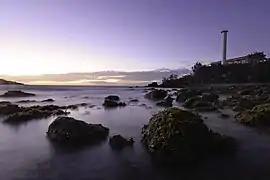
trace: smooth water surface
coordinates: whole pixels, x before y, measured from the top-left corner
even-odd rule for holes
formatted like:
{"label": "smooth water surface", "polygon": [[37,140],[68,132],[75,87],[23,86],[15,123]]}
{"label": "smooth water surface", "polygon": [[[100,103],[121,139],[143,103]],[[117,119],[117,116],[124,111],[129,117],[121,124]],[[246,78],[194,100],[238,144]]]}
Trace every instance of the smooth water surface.
{"label": "smooth water surface", "polygon": [[[208,126],[214,130],[235,137],[239,143],[239,151],[235,157],[210,159],[198,165],[175,171],[168,171],[167,169],[154,166],[151,161],[150,157],[140,143],[140,134],[142,126],[147,123],[152,114],[161,109],[156,107],[154,103],[144,98],[143,88],[115,87],[80,87],[58,86],[0,86],[0,95],[8,90],[20,89],[27,92],[35,93],[38,96],[27,98],[1,98],[0,101],[6,100],[14,102],[27,99],[38,100],[38,101],[50,98],[54,99],[55,103],[41,103],[21,104],[19,105],[48,104],[67,105],[81,103],[88,103],[97,106],[89,108],[82,107],[77,111],[71,111],[70,116],[90,123],[99,123],[110,128],[110,135],[119,134],[129,137],[134,137],[135,143],[134,148],[126,148],[120,152],[111,150],[107,141],[97,145],[85,147],[81,149],[75,150],[66,149],[52,145],[46,137],[46,132],[49,125],[56,117],[39,120],[34,120],[24,124],[16,125],[0,124],[0,179],[6,180],[15,179],[36,179],[43,180],[47,179],[58,180],[75,180],[98,179],[118,180],[161,179],[239,179],[270,179],[270,135],[266,133],[242,125],[235,122],[233,118],[225,119],[220,119],[217,113],[202,113],[203,117],[208,117],[205,121]],[[109,109],[103,109],[102,104],[104,97],[111,94],[119,95],[122,101],[126,102],[128,106],[123,108]],[[140,99],[138,103],[127,103],[134,98]],[[227,113],[233,115],[233,111],[223,110]],[[182,105],[175,103],[175,107]]]}

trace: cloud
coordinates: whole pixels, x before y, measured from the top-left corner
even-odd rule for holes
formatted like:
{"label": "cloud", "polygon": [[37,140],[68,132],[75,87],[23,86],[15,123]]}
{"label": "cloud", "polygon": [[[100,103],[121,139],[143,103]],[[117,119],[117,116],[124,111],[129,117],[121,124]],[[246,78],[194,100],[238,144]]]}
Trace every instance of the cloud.
{"label": "cloud", "polygon": [[167,69],[158,69],[160,70],[146,71],[136,71],[132,72],[116,71],[102,71],[98,72],[78,73],[56,74],[48,74],[33,76],[8,76],[6,75],[0,76],[4,79],[16,81],[28,84],[56,84],[65,85],[63,84],[72,85],[143,85],[148,83],[152,81],[160,81],[163,77],[167,77],[171,75],[171,74],[175,74],[181,76],[185,74],[189,74],[191,70],[185,69],[177,69],[173,70]]}

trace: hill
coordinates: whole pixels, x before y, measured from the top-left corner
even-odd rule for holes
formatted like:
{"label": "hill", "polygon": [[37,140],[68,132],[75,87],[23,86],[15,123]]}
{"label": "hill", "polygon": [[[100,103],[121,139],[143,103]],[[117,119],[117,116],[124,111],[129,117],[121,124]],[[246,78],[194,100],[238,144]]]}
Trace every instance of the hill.
{"label": "hill", "polygon": [[2,79],[0,79],[0,85],[22,85],[24,84],[13,81],[9,81]]}

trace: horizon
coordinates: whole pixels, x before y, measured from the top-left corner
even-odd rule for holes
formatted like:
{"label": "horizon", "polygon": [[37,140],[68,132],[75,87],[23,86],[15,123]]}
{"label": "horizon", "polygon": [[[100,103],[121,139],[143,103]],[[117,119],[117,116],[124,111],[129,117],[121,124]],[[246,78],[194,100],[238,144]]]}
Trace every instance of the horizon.
{"label": "horizon", "polygon": [[[0,59],[2,63],[1,78],[32,84],[48,83],[88,85],[112,84],[117,85],[143,84],[147,82],[161,80],[164,73],[151,73],[158,69],[178,69],[186,71],[198,61],[205,63],[222,60],[222,43],[221,30],[228,29],[228,58],[242,56],[257,51],[264,51],[267,55],[270,54],[270,46],[269,37],[270,25],[266,24],[263,17],[270,15],[268,9],[270,2],[262,0],[259,3],[251,0],[245,1],[245,9],[241,1],[225,2],[210,0],[206,3],[200,1],[148,0],[127,1],[121,0],[94,0],[90,1],[80,0],[57,1],[49,0],[27,0],[23,1],[17,0],[2,0],[0,4],[0,16],[4,18],[0,23],[1,27],[0,34]],[[97,73],[110,71],[121,72],[118,76],[110,76],[110,73],[95,77],[77,77],[69,78],[70,74],[81,73],[91,75]],[[147,71],[151,74],[151,78],[143,77],[138,78],[138,73]],[[51,81],[60,77],[61,81]],[[66,73],[66,77],[61,76]]]}

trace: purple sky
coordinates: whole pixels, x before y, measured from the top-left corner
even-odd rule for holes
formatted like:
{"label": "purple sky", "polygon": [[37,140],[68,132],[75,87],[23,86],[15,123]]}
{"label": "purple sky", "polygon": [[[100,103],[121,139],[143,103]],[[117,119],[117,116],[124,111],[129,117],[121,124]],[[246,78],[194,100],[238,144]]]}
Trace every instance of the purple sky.
{"label": "purple sky", "polygon": [[[43,65],[36,64],[37,71],[33,71],[33,74],[58,73],[58,69],[55,66],[55,61],[59,61],[59,64],[70,64],[63,65],[63,69],[59,69],[59,73],[78,72],[84,71],[119,70],[133,71],[138,70],[147,70],[161,68],[172,68],[189,67],[197,61],[207,62],[221,59],[221,36],[220,31],[225,28],[229,30],[228,41],[228,57],[240,56],[260,49],[270,55],[270,25],[268,21],[270,14],[270,1],[265,0],[161,0],[0,0],[0,37],[3,48],[9,43],[9,50],[14,54],[22,46],[30,44],[25,54],[21,52],[16,56],[12,56],[5,51],[6,56],[0,57],[0,61],[10,61],[9,65],[6,69],[14,67],[17,62],[38,63]],[[65,47],[61,50],[62,54],[59,59],[51,60],[54,54],[47,55],[53,51],[58,51],[59,47]],[[65,59],[77,53],[82,58]],[[14,74],[13,71],[3,71],[7,74]],[[31,62],[27,57],[36,57]],[[27,71],[19,71],[23,74],[27,74]],[[88,58],[92,52],[95,56]],[[31,50],[32,46],[38,49]],[[26,60],[19,59],[24,56]],[[12,43],[18,44],[15,47]]]}

